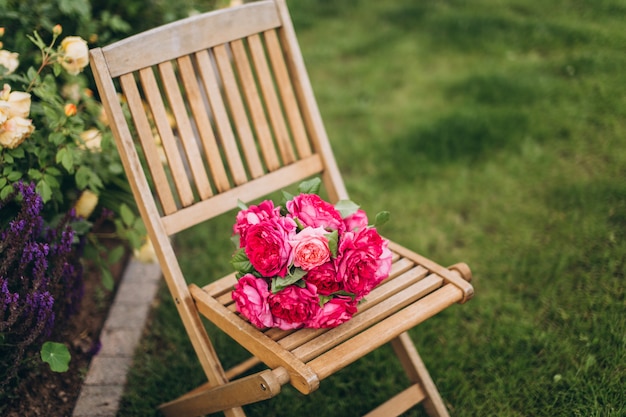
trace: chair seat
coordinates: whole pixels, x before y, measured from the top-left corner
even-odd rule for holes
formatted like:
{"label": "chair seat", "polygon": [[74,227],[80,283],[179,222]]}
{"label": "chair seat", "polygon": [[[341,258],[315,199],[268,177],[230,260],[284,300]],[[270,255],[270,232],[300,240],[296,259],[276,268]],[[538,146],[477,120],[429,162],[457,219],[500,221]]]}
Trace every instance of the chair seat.
{"label": "chair seat", "polygon": [[[393,262],[390,276],[370,292],[364,301],[359,304],[357,313],[348,321],[334,328],[320,329],[283,330],[275,328],[259,329],[252,325],[237,312],[231,293],[237,281],[234,273],[200,288],[194,284],[190,285],[190,292],[200,312],[254,355],[252,359],[228,371],[226,375],[229,379],[242,373],[262,361],[270,368],[284,367],[288,371],[291,384],[302,393],[307,394],[317,389],[320,381],[451,305],[465,300],[464,289],[458,286],[459,277],[468,282],[471,278],[469,267],[463,263],[443,268],[398,245],[390,243],[393,255]],[[456,278],[455,283],[447,281]]]}

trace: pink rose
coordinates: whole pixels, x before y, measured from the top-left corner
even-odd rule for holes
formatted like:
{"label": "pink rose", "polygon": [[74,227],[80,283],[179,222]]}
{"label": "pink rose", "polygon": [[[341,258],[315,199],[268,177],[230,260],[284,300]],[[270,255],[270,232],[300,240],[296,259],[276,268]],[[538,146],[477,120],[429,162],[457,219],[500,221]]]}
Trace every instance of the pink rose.
{"label": "pink rose", "polygon": [[329,301],[320,309],[315,317],[307,323],[307,327],[316,328],[320,328],[335,327],[349,320],[357,312],[357,301],[351,297],[339,296],[340,297],[335,297]]}
{"label": "pink rose", "polygon": [[301,223],[305,226],[315,227],[322,227],[326,229],[343,231],[345,227],[340,213],[333,205],[325,201],[315,194],[301,194],[286,203],[286,208],[292,216],[298,218]]}
{"label": "pink rose", "polygon": [[344,289],[343,286],[343,282],[338,278],[334,262],[331,261],[323,264],[309,271],[308,272],[304,279],[308,282],[316,286],[319,294],[324,295],[329,295],[333,293]]}
{"label": "pink rose", "polygon": [[247,231],[250,226],[260,223],[262,221],[280,217],[280,207],[274,207],[274,202],[270,200],[266,200],[257,205],[248,206],[248,209],[239,211],[236,217],[236,221],[233,227],[233,234],[240,234],[240,247],[243,247],[244,242],[246,241]]}
{"label": "pink rose", "polygon": [[344,223],[347,231],[352,231],[359,230],[368,226],[368,219],[366,213],[361,208],[354,213],[344,219]]}
{"label": "pink rose", "polygon": [[381,237],[374,228],[365,228],[355,232],[347,232],[341,236],[338,252],[338,260],[337,271],[340,278],[344,281],[345,289],[354,294],[360,299],[367,294],[384,279],[388,276],[391,265],[391,253],[387,247],[388,242]]}
{"label": "pink rose", "polygon": [[318,297],[315,286],[308,284],[303,289],[297,285],[291,285],[283,289],[275,294],[271,294],[268,299],[270,311],[274,317],[274,325],[284,330],[294,329],[302,327],[307,322],[317,315],[320,309]]}
{"label": "pink rose", "polygon": [[251,274],[246,274],[236,283],[232,293],[232,297],[236,304],[238,311],[254,325],[259,328],[274,327],[274,321],[269,308],[268,299],[270,293],[267,281],[261,278],[258,278]]}
{"label": "pink rose", "polygon": [[254,268],[262,275],[266,277],[272,277],[277,276],[284,277],[292,260],[292,251],[289,242],[295,235],[297,226],[293,219],[284,217],[279,217],[265,220],[251,226],[247,229],[245,244],[245,252]]}
{"label": "pink rose", "polygon": [[307,227],[295,235],[295,237],[289,242],[293,249],[293,265],[307,271],[323,264],[330,260],[330,251],[328,243],[327,233],[324,228],[320,227],[315,228]]}

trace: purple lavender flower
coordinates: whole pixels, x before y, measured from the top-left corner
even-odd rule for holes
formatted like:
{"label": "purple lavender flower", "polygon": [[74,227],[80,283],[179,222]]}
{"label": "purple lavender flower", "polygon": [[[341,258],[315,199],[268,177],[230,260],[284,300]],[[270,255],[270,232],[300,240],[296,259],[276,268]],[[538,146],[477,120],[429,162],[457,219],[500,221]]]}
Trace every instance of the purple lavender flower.
{"label": "purple lavender flower", "polygon": [[82,245],[74,245],[74,232],[70,225],[75,216],[71,211],[54,228],[46,224],[42,212],[44,206],[41,198],[36,192],[34,184],[19,183],[14,183],[14,192],[0,202],[0,219],[9,221],[0,223],[0,296],[0,331],[5,339],[0,348],[0,369],[9,369],[0,373],[0,388],[7,384],[16,374],[23,357],[29,348],[36,348],[35,343],[53,332],[55,320],[76,311],[82,295],[83,284],[80,257],[75,251],[82,251]]}

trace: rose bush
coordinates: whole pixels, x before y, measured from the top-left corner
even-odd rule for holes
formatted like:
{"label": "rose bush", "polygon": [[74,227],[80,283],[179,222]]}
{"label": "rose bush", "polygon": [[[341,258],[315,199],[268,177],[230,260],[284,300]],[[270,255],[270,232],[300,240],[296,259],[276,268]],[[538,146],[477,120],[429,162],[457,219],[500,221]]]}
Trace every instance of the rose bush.
{"label": "rose bush", "polygon": [[[135,212],[119,158],[106,123],[102,118],[102,106],[93,96],[82,73],[88,63],[88,44],[79,36],[67,36],[57,45],[62,33],[61,25],[52,27],[49,41],[44,41],[37,31],[28,37],[34,50],[38,51],[39,59],[35,66],[21,67],[21,56],[29,62],[29,51],[15,52],[8,50],[0,43],[0,203],[0,296],[0,388],[10,385],[21,367],[34,363],[29,356],[40,348],[40,357],[46,360],[51,349],[69,359],[69,352],[64,344],[44,339],[54,335],[53,328],[79,309],[82,284],[82,263],[88,260],[101,268],[103,286],[111,291],[114,282],[108,266],[122,258],[126,246],[138,247],[143,241],[145,231]],[[60,223],[66,228],[62,244],[57,244],[52,233]],[[119,246],[111,250],[105,250],[102,240],[110,237],[121,239]],[[97,226],[110,221],[116,230],[112,233],[100,234]],[[66,371],[68,366],[56,366],[56,361],[50,361],[53,371]],[[11,34],[5,30],[0,30],[3,41]],[[21,204],[27,214],[14,213]],[[61,254],[57,247],[65,248]]]}
{"label": "rose bush", "polygon": [[[374,226],[368,226],[368,216],[352,202],[344,200],[333,206],[317,195],[321,181],[317,179],[301,184],[299,196],[286,195],[285,210],[275,206],[270,199],[249,207],[242,204],[233,227],[234,240],[238,248],[231,261],[239,279],[232,293],[238,311],[258,328],[275,327],[282,329],[334,327],[350,319],[357,310],[357,304],[377,285],[389,275],[392,261],[387,241],[380,236]],[[387,212],[378,214],[376,224],[381,225],[389,217]]]}

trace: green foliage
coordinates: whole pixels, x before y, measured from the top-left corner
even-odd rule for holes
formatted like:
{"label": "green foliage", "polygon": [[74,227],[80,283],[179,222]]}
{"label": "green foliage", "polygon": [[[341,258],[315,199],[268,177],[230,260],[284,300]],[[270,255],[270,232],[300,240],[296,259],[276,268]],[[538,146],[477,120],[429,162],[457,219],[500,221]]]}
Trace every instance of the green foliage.
{"label": "green foliage", "polygon": [[55,342],[45,342],[42,346],[40,355],[41,355],[41,360],[49,364],[51,370],[55,372],[66,372],[69,368],[69,363],[71,359],[71,356],[67,347],[63,344]]}

